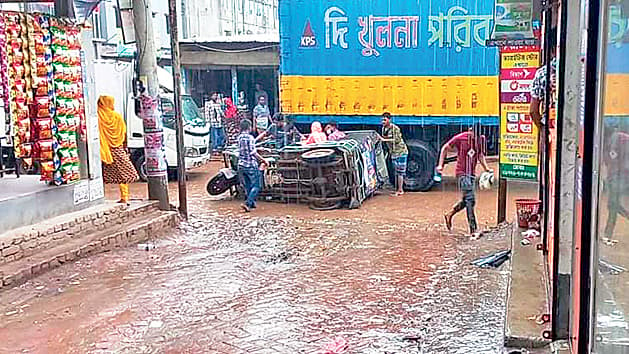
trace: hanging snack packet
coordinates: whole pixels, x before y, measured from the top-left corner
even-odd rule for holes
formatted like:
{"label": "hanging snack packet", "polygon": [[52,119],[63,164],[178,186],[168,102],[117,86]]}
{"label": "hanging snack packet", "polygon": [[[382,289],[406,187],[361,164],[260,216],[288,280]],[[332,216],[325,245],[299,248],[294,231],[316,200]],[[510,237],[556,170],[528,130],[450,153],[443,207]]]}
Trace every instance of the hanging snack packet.
{"label": "hanging snack packet", "polygon": [[37,139],[40,140],[51,139],[53,136],[53,127],[54,125],[51,118],[46,118],[44,119],[37,119],[35,122],[37,134]]}
{"label": "hanging snack packet", "polygon": [[43,181],[52,181],[56,169],[55,169],[53,161],[42,161],[40,162],[41,172],[41,178],[39,178]]}
{"label": "hanging snack packet", "polygon": [[38,154],[40,159],[45,160],[52,160],[54,155],[55,147],[55,142],[51,139],[47,140],[42,140],[37,142],[36,145],[36,150]]}

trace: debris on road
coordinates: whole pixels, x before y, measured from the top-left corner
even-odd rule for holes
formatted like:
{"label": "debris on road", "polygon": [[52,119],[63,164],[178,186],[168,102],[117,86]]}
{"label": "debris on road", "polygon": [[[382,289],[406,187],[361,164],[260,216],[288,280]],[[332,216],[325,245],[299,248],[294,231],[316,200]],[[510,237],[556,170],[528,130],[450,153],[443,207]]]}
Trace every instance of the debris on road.
{"label": "debris on road", "polygon": [[540,237],[540,232],[534,229],[529,229],[525,231],[524,231],[521,233],[522,237],[529,239],[534,239],[532,238]]}
{"label": "debris on road", "polygon": [[471,262],[471,264],[484,268],[488,267],[492,267],[496,268],[503,264],[509,257],[511,253],[511,250],[503,250],[490,255],[479,258]]}
{"label": "debris on road", "polygon": [[155,249],[155,245],[151,243],[141,243],[137,245],[138,250],[142,250],[149,251]]}
{"label": "debris on road", "polygon": [[627,269],[619,265],[611,263],[600,258],[599,263],[599,271],[606,274],[617,275],[619,274],[627,271]]}

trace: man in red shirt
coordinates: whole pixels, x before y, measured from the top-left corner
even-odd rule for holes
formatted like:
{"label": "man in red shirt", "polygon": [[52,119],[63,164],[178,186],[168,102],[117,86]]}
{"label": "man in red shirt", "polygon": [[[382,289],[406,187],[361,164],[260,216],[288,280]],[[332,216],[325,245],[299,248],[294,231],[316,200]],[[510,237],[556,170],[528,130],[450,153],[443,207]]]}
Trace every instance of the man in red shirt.
{"label": "man in red shirt", "polygon": [[475,203],[475,186],[476,182],[475,173],[476,167],[479,162],[485,171],[490,171],[486,163],[485,154],[486,139],[484,135],[481,135],[481,124],[476,124],[468,130],[457,135],[452,138],[442,147],[437,171],[441,173],[443,169],[445,159],[449,151],[456,150],[457,154],[456,175],[458,181],[458,185],[462,193],[462,199],[448,212],[444,216],[447,229],[451,230],[453,216],[464,209],[466,209],[469,228],[472,236],[479,237],[478,228],[474,211]]}

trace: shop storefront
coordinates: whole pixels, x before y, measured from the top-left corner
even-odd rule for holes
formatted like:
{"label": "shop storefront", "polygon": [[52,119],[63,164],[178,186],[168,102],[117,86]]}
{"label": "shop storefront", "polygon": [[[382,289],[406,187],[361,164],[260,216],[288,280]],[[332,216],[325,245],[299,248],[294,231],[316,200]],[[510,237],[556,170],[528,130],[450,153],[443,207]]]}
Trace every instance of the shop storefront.
{"label": "shop storefront", "polygon": [[[589,326],[586,336],[578,338],[581,347],[587,342],[590,352],[601,353],[620,353],[629,352],[629,230],[628,196],[629,192],[629,0],[617,0],[591,4],[590,16],[598,16],[600,22],[594,27],[596,20],[590,20],[592,31],[589,36],[598,35],[598,47],[589,47],[585,52],[588,59],[596,57],[598,65],[592,75],[596,80],[594,85],[586,85],[584,103],[593,105],[595,109],[592,116],[585,115],[583,127],[585,132],[590,122],[595,130],[593,135],[583,134],[582,150],[591,149],[591,161],[583,160],[583,181],[592,180],[589,184],[583,183],[583,205],[591,205],[589,218],[584,218],[580,234],[583,248],[590,246],[589,262],[582,262],[580,275],[588,274],[588,278],[582,278],[583,288],[590,288],[589,294],[583,294],[582,298],[589,301],[589,314],[583,315],[581,324]],[[589,92],[596,92],[597,102],[589,102]],[[580,304],[581,312],[587,303],[583,300]]]}
{"label": "shop storefront", "polygon": [[629,61],[629,0],[583,0],[575,2],[559,1],[558,42],[557,96],[550,101],[557,104],[556,126],[550,128],[549,183],[545,191],[548,198],[546,235],[549,242],[546,246],[550,250],[548,260],[553,298],[553,339],[563,339],[561,329],[565,327],[569,336],[570,348],[572,353],[629,353]]}
{"label": "shop storefront", "polygon": [[98,128],[93,93],[94,89],[93,71],[91,67],[93,56],[90,45],[84,47],[81,43],[90,43],[89,32],[71,20],[38,13],[34,14],[2,11],[0,15],[0,109],[3,113],[0,136],[4,155],[10,159],[4,163],[22,173],[4,173],[0,179],[0,224],[3,230],[17,227],[94,204],[103,201],[103,187],[100,171]]}
{"label": "shop storefront", "polygon": [[218,91],[238,103],[238,94],[244,91],[245,101],[241,104],[247,104],[250,110],[256,105],[256,91],[258,87],[267,93],[269,108],[276,112],[279,108],[279,81],[278,77],[279,59],[279,37],[270,35],[247,35],[243,36],[222,37],[207,41],[181,40],[181,59],[188,93],[201,105],[204,96]]}

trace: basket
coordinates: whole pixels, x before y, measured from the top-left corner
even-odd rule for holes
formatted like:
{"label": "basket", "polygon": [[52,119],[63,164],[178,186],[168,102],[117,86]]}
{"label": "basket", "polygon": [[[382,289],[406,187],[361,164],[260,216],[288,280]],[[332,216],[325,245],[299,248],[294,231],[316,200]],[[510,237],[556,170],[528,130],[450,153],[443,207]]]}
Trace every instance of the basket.
{"label": "basket", "polygon": [[541,200],[529,199],[518,199],[515,201],[517,210],[518,226],[521,228],[529,228],[529,222],[534,221],[533,217],[538,215],[540,210],[541,204]]}

